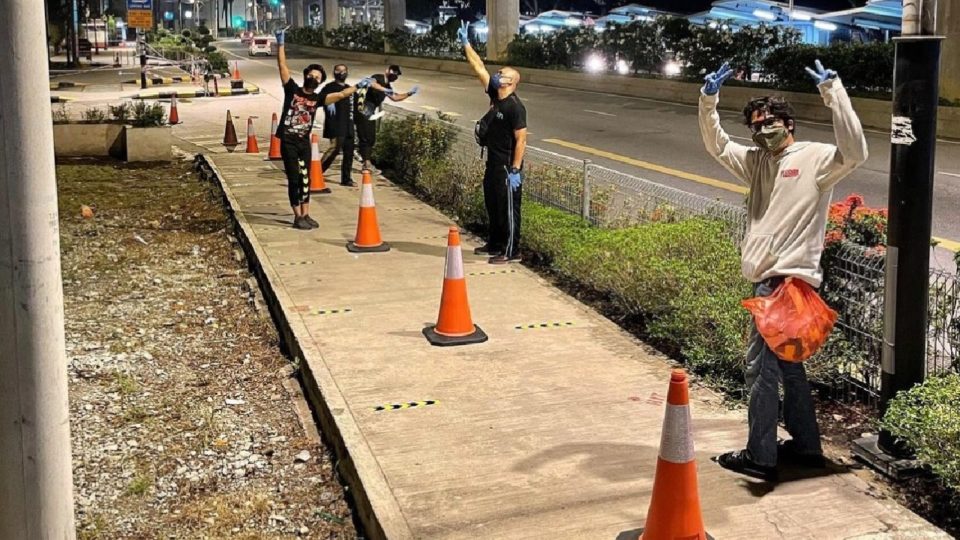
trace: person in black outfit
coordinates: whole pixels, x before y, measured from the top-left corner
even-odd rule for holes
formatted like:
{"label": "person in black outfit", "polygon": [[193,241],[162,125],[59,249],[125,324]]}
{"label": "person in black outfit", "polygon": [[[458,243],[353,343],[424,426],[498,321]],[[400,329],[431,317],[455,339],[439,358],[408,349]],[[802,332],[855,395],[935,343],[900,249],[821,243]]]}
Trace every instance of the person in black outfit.
{"label": "person in black outfit", "polygon": [[[325,106],[323,137],[328,140],[328,145],[321,159],[321,166],[324,173],[330,168],[336,157],[342,153],[341,174],[341,186],[356,186],[351,177],[351,172],[354,156],[355,133],[354,129],[352,96],[350,100],[339,101]],[[334,80],[326,85],[321,92],[321,96],[332,95],[346,91],[350,87],[345,83],[348,76],[348,67],[343,64],[339,64],[334,67]]]}
{"label": "person in black outfit", "polygon": [[527,135],[526,110],[516,91],[520,81],[520,73],[512,68],[506,66],[491,76],[485,67],[482,60],[469,44],[469,23],[463,23],[457,34],[464,47],[467,60],[479,79],[490,99],[490,108],[485,119],[489,119],[486,135],[487,157],[483,183],[484,199],[490,225],[488,243],[474,251],[478,254],[486,253],[492,257],[488,261],[494,265],[520,261],[519,243],[520,239],[522,188],[522,171]]}
{"label": "person in black outfit", "polygon": [[311,156],[310,137],[317,108],[322,104],[327,105],[344,100],[353,94],[356,89],[351,87],[337,93],[317,93],[316,90],[327,77],[322,65],[312,64],[304,69],[304,84],[301,88],[292,78],[286,62],[284,42],[285,33],[282,29],[276,33],[278,48],[278,65],[284,92],[284,100],[276,134],[281,142],[281,155],[287,180],[289,201],[294,214],[293,227],[300,230],[308,230],[316,228],[320,225],[309,215],[309,180],[308,167]]}
{"label": "person in black outfit", "polygon": [[374,81],[369,88],[359,90],[354,98],[354,119],[358,141],[358,149],[363,162],[363,168],[370,170],[372,151],[376,141],[377,120],[382,116],[382,104],[387,96],[394,102],[403,101],[418,93],[419,87],[415,86],[405,93],[396,93],[392,86],[402,73],[399,65],[390,65],[384,74],[376,74],[368,77]]}

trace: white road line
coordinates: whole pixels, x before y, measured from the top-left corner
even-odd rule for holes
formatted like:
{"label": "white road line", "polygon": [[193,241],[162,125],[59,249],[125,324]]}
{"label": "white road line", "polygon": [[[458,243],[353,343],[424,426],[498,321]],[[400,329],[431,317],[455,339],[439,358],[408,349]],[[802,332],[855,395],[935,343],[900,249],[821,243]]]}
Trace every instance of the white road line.
{"label": "white road line", "polygon": [[614,117],[617,115],[601,111],[589,110],[585,109],[584,112],[587,112],[600,115],[612,117]]}
{"label": "white road line", "polygon": [[448,88],[456,90],[459,90],[464,91],[469,89],[465,87],[453,86],[448,86]]}
{"label": "white road line", "polygon": [[946,172],[944,171],[938,171],[938,174],[941,174],[949,176],[954,177],[960,178],[960,174]]}

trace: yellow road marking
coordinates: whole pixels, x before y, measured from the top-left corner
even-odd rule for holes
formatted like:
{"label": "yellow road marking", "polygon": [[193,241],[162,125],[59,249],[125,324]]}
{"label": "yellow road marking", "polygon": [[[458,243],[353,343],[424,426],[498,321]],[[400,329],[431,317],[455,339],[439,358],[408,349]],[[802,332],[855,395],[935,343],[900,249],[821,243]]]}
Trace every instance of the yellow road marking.
{"label": "yellow road marking", "polygon": [[425,105],[421,105],[420,107],[427,110],[436,111],[440,110],[441,109],[431,106]]}
{"label": "yellow road marking", "polygon": [[[584,153],[628,164],[641,168],[677,177],[710,186],[746,195],[749,191],[746,187],[692,173],[686,172],[606,151],[558,139],[544,139],[545,142],[576,150]],[[938,237],[931,238],[938,243],[939,247],[955,252],[960,252],[960,242]]]}
{"label": "yellow road marking", "polygon": [[939,247],[949,250],[953,252],[960,252],[960,242],[934,236],[932,239],[937,242]]}
{"label": "yellow road marking", "polygon": [[641,168],[677,177],[718,188],[742,194],[748,193],[749,189],[743,186],[675,169],[625,156],[558,139],[546,139],[543,141],[586,153],[632,165]]}

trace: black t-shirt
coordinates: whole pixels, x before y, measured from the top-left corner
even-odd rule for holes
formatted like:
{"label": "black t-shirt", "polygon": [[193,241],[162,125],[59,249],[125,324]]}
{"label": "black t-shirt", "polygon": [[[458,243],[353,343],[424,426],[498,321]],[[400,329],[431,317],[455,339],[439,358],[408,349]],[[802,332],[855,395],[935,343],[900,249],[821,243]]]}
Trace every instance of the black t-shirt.
{"label": "black t-shirt", "polygon": [[280,138],[292,141],[301,141],[309,139],[317,109],[322,103],[320,93],[307,93],[291,78],[284,85],[284,101],[276,135]]}
{"label": "black t-shirt", "polygon": [[487,162],[501,164],[508,166],[512,165],[513,157],[516,141],[515,130],[527,128],[525,107],[519,97],[514,93],[502,100],[498,98],[497,90],[491,82],[487,90],[491,100],[491,107],[496,109],[496,114],[489,126],[487,134]]}
{"label": "black t-shirt", "polygon": [[[334,104],[336,108],[336,113],[332,115],[324,108],[324,120],[323,138],[332,138],[348,136],[354,133],[353,128],[352,107],[353,95]],[[351,86],[335,81],[333,81],[324,86],[320,93],[322,105],[328,95],[341,92]]]}
{"label": "black t-shirt", "polygon": [[[355,95],[354,104],[354,113],[358,119],[362,117],[367,118],[374,115],[379,109],[387,96],[384,92],[377,90],[372,87],[358,89]],[[391,85],[383,74],[376,74],[369,77],[375,80],[377,84],[384,88],[392,89]]]}

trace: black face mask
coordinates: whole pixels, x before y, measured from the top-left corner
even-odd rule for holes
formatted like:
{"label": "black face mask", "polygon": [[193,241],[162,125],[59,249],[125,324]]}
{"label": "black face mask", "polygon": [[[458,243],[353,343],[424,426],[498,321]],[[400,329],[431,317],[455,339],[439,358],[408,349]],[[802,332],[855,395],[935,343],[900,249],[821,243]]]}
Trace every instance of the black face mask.
{"label": "black face mask", "polygon": [[346,80],[348,76],[348,72],[335,72],[334,76],[335,80],[342,83]]}
{"label": "black face mask", "polygon": [[387,79],[390,83],[394,82],[398,79],[398,75],[392,72],[387,74]]}
{"label": "black face mask", "polygon": [[306,90],[311,91],[315,90],[320,84],[318,80],[312,77],[305,77],[303,87]]}

